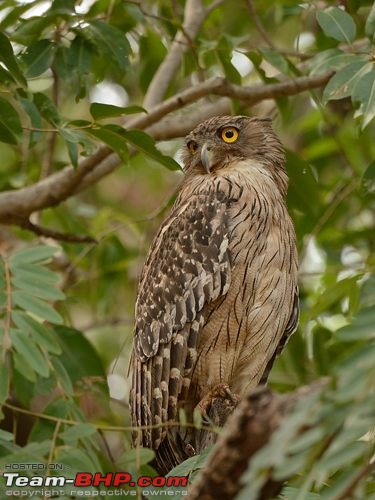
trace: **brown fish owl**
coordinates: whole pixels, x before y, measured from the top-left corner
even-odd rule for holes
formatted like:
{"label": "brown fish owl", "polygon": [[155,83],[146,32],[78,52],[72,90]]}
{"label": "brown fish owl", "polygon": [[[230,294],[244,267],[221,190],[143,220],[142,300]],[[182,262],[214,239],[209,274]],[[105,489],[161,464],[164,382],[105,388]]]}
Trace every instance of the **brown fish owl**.
{"label": "brown fish owl", "polygon": [[179,410],[184,409],[189,420],[196,407],[209,416],[214,397],[235,401],[261,382],[265,382],[275,357],[282,349],[288,337],[295,329],[298,319],[297,258],[294,228],[285,204],[288,180],[284,165],[283,147],[272,129],[270,120],[243,116],[225,116],[212,118],[199,125],[187,136],[183,154],[185,176],[177,199],[169,215],[161,226],[152,244],[140,279],[135,311],[135,333],[131,403],[133,426],[143,426],[136,440],[140,445],[156,449],[158,470],[165,472],[200,447],[198,433],[188,428],[164,427],[159,424],[178,420]]}

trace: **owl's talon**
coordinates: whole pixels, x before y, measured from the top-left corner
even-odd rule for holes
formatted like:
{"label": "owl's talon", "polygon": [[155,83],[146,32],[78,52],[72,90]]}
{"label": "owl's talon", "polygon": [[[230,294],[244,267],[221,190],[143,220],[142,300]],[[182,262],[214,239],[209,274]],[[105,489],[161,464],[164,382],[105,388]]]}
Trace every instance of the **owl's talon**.
{"label": "owl's talon", "polygon": [[[222,414],[223,412],[227,413],[228,407],[231,411],[238,405],[238,397],[232,393],[228,385],[223,383],[215,386],[200,400],[196,407],[201,413],[203,422],[209,425],[215,424],[216,418],[216,414]],[[215,403],[219,402],[219,404]]]}
{"label": "owl's talon", "polygon": [[185,446],[185,452],[189,458],[190,457],[195,456],[196,454],[195,448],[189,443]]}

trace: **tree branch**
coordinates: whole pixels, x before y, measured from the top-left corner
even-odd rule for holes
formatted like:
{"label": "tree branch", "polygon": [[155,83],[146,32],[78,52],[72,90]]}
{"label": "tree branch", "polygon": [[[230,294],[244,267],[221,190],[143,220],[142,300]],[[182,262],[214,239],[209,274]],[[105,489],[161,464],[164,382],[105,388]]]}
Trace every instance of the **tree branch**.
{"label": "tree branch", "polygon": [[97,243],[97,241],[92,237],[84,235],[77,235],[68,233],[64,233],[49,229],[45,227],[33,223],[29,220],[24,221],[21,226],[24,229],[30,230],[39,236],[49,237],[59,241],[63,241],[71,243]]}
{"label": "tree branch", "polygon": [[[307,90],[325,85],[332,75],[331,71],[322,75],[300,77],[269,85],[260,84],[244,87],[230,83],[224,78],[216,77],[187,89],[166,100],[152,109],[148,114],[135,117],[128,120],[125,124],[126,128],[133,128],[144,129],[156,139],[168,139],[177,137],[176,131],[183,135],[201,121],[214,114],[222,114],[230,111],[228,100],[221,100],[193,113],[190,118],[183,125],[179,116],[157,123],[171,113],[188,105],[208,95],[214,95],[238,99],[248,106],[253,105],[265,99],[295,95]],[[102,146],[91,156],[81,161],[76,169],[70,166],[32,185],[17,190],[0,192],[0,223],[7,224],[14,224],[22,226],[33,212],[57,205],[76,193],[85,189],[115,169],[121,162],[117,155],[108,147]]]}
{"label": "tree branch", "polygon": [[184,54],[192,43],[196,37],[202,24],[210,12],[222,2],[220,1],[213,2],[208,8],[204,8],[201,0],[187,0],[185,6],[182,28],[178,31],[164,60],[160,65],[153,78],[148,88],[144,101],[144,108],[149,109],[161,102],[171,82],[179,68]]}
{"label": "tree branch", "polygon": [[[230,499],[235,497],[242,487],[240,479],[247,467],[249,461],[270,439],[272,434],[280,425],[286,415],[290,412],[297,401],[317,390],[322,384],[314,384],[311,386],[303,387],[292,393],[281,396],[272,392],[264,386],[259,388],[245,396],[234,412],[228,419],[227,423],[218,438],[213,452],[205,466],[198,477],[193,483],[189,490],[189,500],[195,500],[201,499],[205,500]],[[281,491],[284,480],[276,481],[271,478],[271,469],[257,498],[263,500],[274,498]]]}
{"label": "tree branch", "polygon": [[249,11],[251,17],[258,32],[268,46],[273,49],[276,50],[276,48],[273,42],[270,38],[261,21],[256,11],[255,5],[254,4],[252,0],[245,0],[245,3]]}

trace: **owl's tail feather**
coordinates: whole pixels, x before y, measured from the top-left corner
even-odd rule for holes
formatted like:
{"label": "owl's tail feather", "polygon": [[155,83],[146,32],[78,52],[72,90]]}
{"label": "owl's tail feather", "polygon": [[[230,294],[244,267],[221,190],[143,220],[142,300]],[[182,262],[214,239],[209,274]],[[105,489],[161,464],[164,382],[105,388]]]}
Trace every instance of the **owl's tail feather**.
{"label": "owl's tail feather", "polygon": [[175,429],[168,432],[156,452],[156,457],[151,465],[153,466],[160,475],[167,475],[171,470],[189,457],[184,449],[185,445],[181,438],[177,429]]}

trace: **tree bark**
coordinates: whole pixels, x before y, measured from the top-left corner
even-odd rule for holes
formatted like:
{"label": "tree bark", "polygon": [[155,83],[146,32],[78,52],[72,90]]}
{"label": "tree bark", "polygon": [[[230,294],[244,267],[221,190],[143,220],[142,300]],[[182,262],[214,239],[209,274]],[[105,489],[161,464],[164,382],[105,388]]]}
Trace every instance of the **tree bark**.
{"label": "tree bark", "polygon": [[[243,399],[228,420],[224,429],[217,441],[213,452],[204,468],[196,480],[189,489],[189,500],[229,500],[235,497],[242,487],[240,480],[242,475],[247,468],[249,461],[261,448],[267,444],[272,434],[280,425],[284,418],[291,410],[296,402],[302,397],[317,390],[317,384],[306,388],[302,388],[290,394],[282,395],[275,394],[265,387],[260,387],[249,394]],[[259,500],[271,499],[281,491],[284,481],[276,481],[272,479],[272,470],[270,470],[268,478],[265,482],[262,489],[258,495]]]}

